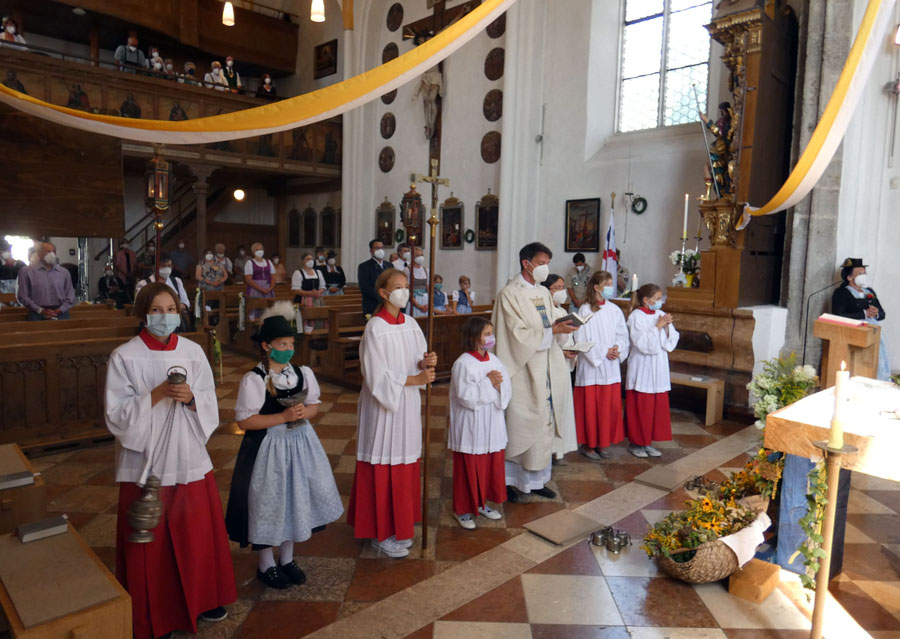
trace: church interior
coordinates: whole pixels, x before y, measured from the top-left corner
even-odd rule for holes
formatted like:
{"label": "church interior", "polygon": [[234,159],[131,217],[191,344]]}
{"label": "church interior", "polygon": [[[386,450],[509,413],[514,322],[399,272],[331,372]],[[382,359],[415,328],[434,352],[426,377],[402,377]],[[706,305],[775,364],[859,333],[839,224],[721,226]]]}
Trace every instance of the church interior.
{"label": "church interior", "polygon": [[[89,0],[0,0],[0,413],[0,639],[123,638],[709,639],[900,638],[900,363],[900,328],[887,273],[900,273],[900,173],[895,165],[900,97],[900,2],[890,0],[158,0],[151,4]],[[302,430],[311,451],[268,476],[295,500],[315,502],[322,483],[341,513],[287,536],[271,575],[264,560],[280,542],[255,538],[261,458],[242,471],[249,442],[265,454]],[[501,366],[504,378],[485,377],[508,449],[461,450],[453,422],[466,406],[457,364],[469,356]],[[585,393],[614,383],[612,442],[594,445]],[[407,410],[387,448],[412,440],[415,460],[375,462],[367,420],[382,425]],[[586,332],[603,314],[620,318],[625,342],[593,358]],[[632,429],[651,394],[664,400],[663,428],[640,446]],[[394,341],[377,346],[374,325],[401,328],[421,347],[409,372]],[[467,460],[499,452],[500,500],[493,494]],[[393,534],[361,534],[365,491]],[[654,356],[662,373],[654,391],[633,382],[641,358]],[[160,450],[196,475],[186,482],[156,471]],[[634,335],[646,312],[663,343],[650,353]],[[547,461],[538,468],[512,454],[522,436]],[[482,495],[469,516],[458,511],[462,480]],[[509,299],[534,297],[533,328]],[[236,541],[232,519],[241,489],[245,534]],[[613,381],[584,382],[587,368],[613,371]],[[275,359],[275,340],[287,338],[290,363]],[[135,393],[133,409],[113,408],[118,394]],[[388,402],[376,373],[400,387]],[[301,402],[295,421],[271,419]],[[264,407],[246,408],[252,383]],[[156,312],[174,322],[160,338]],[[510,466],[537,482],[523,489]],[[220,588],[192,585],[203,572]],[[559,379],[569,412],[561,420]],[[143,343],[150,355],[125,356]]]}

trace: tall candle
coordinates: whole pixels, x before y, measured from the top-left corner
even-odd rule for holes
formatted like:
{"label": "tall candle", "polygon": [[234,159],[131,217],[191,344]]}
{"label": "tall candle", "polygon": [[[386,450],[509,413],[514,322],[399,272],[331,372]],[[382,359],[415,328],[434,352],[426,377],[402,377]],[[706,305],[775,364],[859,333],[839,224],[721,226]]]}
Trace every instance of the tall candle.
{"label": "tall candle", "polygon": [[632,292],[636,292],[638,288],[638,276],[637,274],[633,274],[632,279],[632,283],[631,288]]}
{"label": "tall candle", "polygon": [[828,443],[828,448],[839,449],[843,448],[843,437],[844,413],[847,401],[846,393],[848,392],[848,386],[850,374],[846,369],[846,364],[842,361],[840,370],[836,372],[834,389],[835,397],[835,401],[834,412],[831,424]]}
{"label": "tall candle", "polygon": [[687,238],[687,230],[689,207],[689,194],[686,193],[684,196],[684,206],[683,229],[682,238],[685,239]]}

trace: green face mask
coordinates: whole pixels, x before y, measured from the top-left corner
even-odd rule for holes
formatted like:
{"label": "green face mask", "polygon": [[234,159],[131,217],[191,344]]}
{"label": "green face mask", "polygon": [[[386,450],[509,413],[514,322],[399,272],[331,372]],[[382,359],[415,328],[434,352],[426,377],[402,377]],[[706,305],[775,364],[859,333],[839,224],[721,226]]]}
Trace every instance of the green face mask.
{"label": "green face mask", "polygon": [[277,350],[273,348],[269,352],[269,357],[275,362],[281,364],[287,364],[290,360],[294,353],[294,349],[284,350]]}

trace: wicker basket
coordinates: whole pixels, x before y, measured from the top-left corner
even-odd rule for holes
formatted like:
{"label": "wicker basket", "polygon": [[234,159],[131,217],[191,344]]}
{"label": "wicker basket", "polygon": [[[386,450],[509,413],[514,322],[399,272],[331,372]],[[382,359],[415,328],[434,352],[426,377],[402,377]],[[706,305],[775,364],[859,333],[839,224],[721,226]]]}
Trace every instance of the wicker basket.
{"label": "wicker basket", "polygon": [[663,556],[657,556],[658,564],[663,571],[674,578],[693,584],[701,584],[720,580],[728,577],[739,568],[737,558],[733,551],[724,543],[720,540],[702,543],[696,550],[695,556],[687,562],[679,563]]}

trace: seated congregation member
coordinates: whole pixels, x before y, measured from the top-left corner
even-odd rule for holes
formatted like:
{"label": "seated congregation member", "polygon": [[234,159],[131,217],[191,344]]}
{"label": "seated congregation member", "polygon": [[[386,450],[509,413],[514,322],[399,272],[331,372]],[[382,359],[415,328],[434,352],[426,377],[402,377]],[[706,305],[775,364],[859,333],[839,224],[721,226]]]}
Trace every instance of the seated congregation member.
{"label": "seated congregation member", "polygon": [[[574,451],[578,448],[573,403],[569,401],[563,415],[563,421],[557,425],[557,431],[553,439],[553,464],[558,465],[567,465],[565,454]],[[568,315],[563,305],[568,301],[568,295],[565,285],[565,280],[557,274],[550,274],[541,285],[550,291],[553,303],[551,311],[551,318],[554,322]],[[574,334],[558,334],[551,346],[551,350],[561,351],[564,358],[570,374],[567,382],[562,382],[567,397],[571,398],[573,381],[571,374],[575,367],[577,354],[564,348],[575,343]]]}
{"label": "seated congregation member", "polygon": [[414,247],[414,258],[412,266],[405,271],[411,288],[411,313],[413,317],[423,317],[427,315],[428,305],[428,285],[429,273],[427,267],[424,266],[425,262],[424,251],[421,247]]}
{"label": "seated congregation member", "polygon": [[480,514],[489,519],[501,519],[501,514],[487,505],[487,500],[500,504],[506,501],[504,455],[507,439],[504,412],[511,398],[511,387],[507,372],[501,361],[489,352],[495,344],[492,324],[482,317],[471,317],[463,325],[462,334],[466,352],[453,363],[451,378],[450,401],[450,419],[448,449],[453,451],[453,513],[460,526],[470,530],[476,527],[474,517]]}
{"label": "seated congregation member", "polygon": [[475,294],[471,287],[471,282],[469,276],[460,276],[459,281],[459,289],[453,291],[451,299],[451,308],[455,314],[465,314],[472,313],[472,308],[475,304]]}
{"label": "seated congregation member", "polygon": [[[117,348],[109,358],[105,391],[105,414],[107,426],[116,439],[116,480],[119,484],[116,560],[117,577],[131,595],[134,638],[154,639],[178,630],[197,633],[197,617],[219,622],[228,615],[223,606],[237,599],[231,556],[220,499],[206,443],[220,423],[213,374],[206,356],[198,344],[171,334],[180,323],[178,295],[165,284],[151,283],[143,287],[135,302],[134,313],[144,325],[139,335]],[[129,542],[128,508],[138,498],[149,475],[159,478],[162,513],[151,543]],[[185,384],[168,384],[167,377],[171,368],[179,367],[188,375]]]}
{"label": "seated congregation member", "polygon": [[[308,540],[313,533],[339,518],[343,512],[343,506],[326,453],[309,421],[317,415],[320,402],[320,388],[310,367],[291,364],[296,334],[290,323],[294,315],[293,305],[286,301],[277,303],[262,314],[262,327],[253,338],[260,346],[261,362],[242,378],[234,413],[239,426],[245,433],[234,467],[226,518],[230,538],[244,547],[250,544],[258,554],[257,578],[269,587],[280,589],[305,583],[307,577],[293,559],[293,544]],[[291,407],[283,407],[277,400],[304,393],[303,402]],[[276,564],[273,549],[277,545],[280,556]]]}
{"label": "seated congregation member", "polygon": [[343,295],[346,282],[346,277],[341,266],[337,265],[337,253],[330,249],[327,253],[325,266],[317,268],[321,274],[325,281],[326,287],[324,295]]}
{"label": "seated congregation member", "polygon": [[354,527],[355,537],[371,539],[372,547],[390,557],[398,558],[408,556],[414,533],[414,526],[421,518],[421,504],[419,458],[422,451],[421,388],[435,379],[436,354],[426,352],[427,344],[419,324],[401,311],[409,302],[408,284],[404,273],[388,267],[377,279],[375,286],[381,301],[365,328],[359,348],[363,384],[358,405],[357,461],[346,522]]}
{"label": "seated congregation member", "polygon": [[[188,309],[190,305],[190,301],[183,283],[181,279],[173,274],[172,261],[168,254],[164,253],[160,255],[160,264],[159,275],[163,282],[171,288],[176,291],[180,302],[179,313]],[[142,289],[147,284],[156,282],[156,278],[155,273],[152,273],[144,279],[139,280],[135,289],[135,300]]]}
{"label": "seated congregation member", "polygon": [[69,272],[59,265],[54,244],[44,241],[37,247],[33,257],[33,262],[19,270],[17,282],[17,302],[28,309],[28,321],[34,321],[70,318],[69,311],[75,303],[74,289]]}
{"label": "seated congregation member", "polygon": [[121,309],[127,304],[131,303],[131,297],[128,284],[121,276],[116,274],[114,267],[110,264],[106,264],[104,271],[104,276],[98,281],[98,301],[109,300],[113,300],[117,309]]}
{"label": "seated congregation member", "polygon": [[[869,285],[869,280],[866,266],[861,258],[846,258],[841,266],[841,275],[842,283],[832,294],[832,314],[864,321],[873,325],[879,325],[884,321],[886,314],[874,290]],[[888,353],[884,338],[884,329],[882,328],[877,371],[877,379],[885,381],[890,380],[891,370]]]}
{"label": "seated congregation member", "polygon": [[274,266],[275,272],[275,285],[287,283],[286,269],[285,265],[282,263],[281,256],[277,253],[272,255],[271,260]]}
{"label": "seated congregation member", "polygon": [[251,247],[253,258],[245,261],[243,273],[246,286],[245,295],[249,297],[262,298],[274,298],[274,266],[270,260],[266,259],[263,245],[255,242]]}
{"label": "seated congregation member", "polygon": [[615,295],[612,275],[605,271],[597,271],[588,280],[586,290],[586,302],[578,309],[581,316],[593,315],[574,335],[575,343],[592,342],[593,346],[590,351],[578,354],[574,392],[574,407],[577,439],[580,454],[594,460],[607,459],[611,456],[606,448],[625,439],[621,395],[621,364],[628,356],[630,341],[624,314],[611,300]]}
{"label": "seated congregation member", "polygon": [[383,243],[376,239],[369,242],[370,259],[359,264],[357,270],[357,278],[362,296],[362,311],[364,315],[370,316],[380,304],[380,295],[375,285],[378,278],[384,270],[393,268],[392,264],[384,259],[385,255]]}
{"label": "seated congregation member", "polygon": [[630,339],[629,363],[626,378],[626,405],[625,412],[627,436],[630,442],[629,452],[636,457],[660,457],[662,453],[651,445],[653,441],[668,441],[672,440],[670,411],[668,393],[671,388],[668,354],[677,346],[679,335],[673,324],[672,316],[662,311],[662,289],[654,284],[645,284],[636,291],[632,300],[632,311],[627,321]]}
{"label": "seated congregation member", "polygon": [[440,315],[453,314],[448,304],[448,297],[447,293],[443,291],[443,279],[441,275],[435,274],[433,279],[434,295],[434,301],[433,305],[435,314]]}

